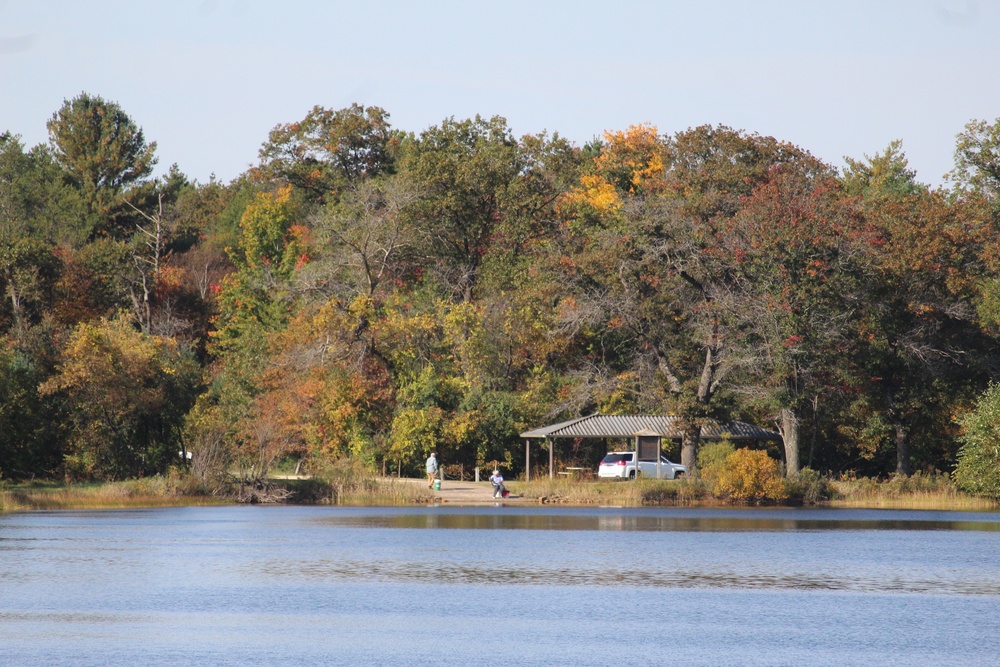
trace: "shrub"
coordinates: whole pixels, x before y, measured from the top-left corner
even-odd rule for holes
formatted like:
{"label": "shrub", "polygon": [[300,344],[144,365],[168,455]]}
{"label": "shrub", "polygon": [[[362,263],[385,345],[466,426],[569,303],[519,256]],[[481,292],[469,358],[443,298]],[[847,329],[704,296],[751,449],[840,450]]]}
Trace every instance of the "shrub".
{"label": "shrub", "polygon": [[641,504],[649,506],[674,505],[689,505],[704,499],[708,496],[707,486],[703,480],[684,478],[679,480],[667,482],[660,480],[640,480],[636,486],[640,489]]}
{"label": "shrub", "polygon": [[958,464],[954,472],[954,480],[962,490],[974,495],[1000,499],[1000,385],[994,383],[979,399],[974,410],[958,419],[958,423],[963,427],[963,432],[959,437],[962,443],[958,456]]}
{"label": "shrub", "polygon": [[834,493],[828,481],[816,471],[806,467],[801,469],[796,479],[787,482],[789,497],[799,500],[804,504],[814,504],[829,499]]}
{"label": "shrub", "polygon": [[788,498],[788,488],[780,472],[778,462],[768,456],[766,452],[742,448],[732,452],[725,460],[725,466],[713,484],[713,491],[718,495],[727,497],[739,503],[758,504],[765,501],[776,502]]}
{"label": "shrub", "polygon": [[699,476],[710,485],[714,484],[727,466],[727,458],[736,451],[730,440],[723,439],[719,441],[702,443],[698,449],[697,466]]}

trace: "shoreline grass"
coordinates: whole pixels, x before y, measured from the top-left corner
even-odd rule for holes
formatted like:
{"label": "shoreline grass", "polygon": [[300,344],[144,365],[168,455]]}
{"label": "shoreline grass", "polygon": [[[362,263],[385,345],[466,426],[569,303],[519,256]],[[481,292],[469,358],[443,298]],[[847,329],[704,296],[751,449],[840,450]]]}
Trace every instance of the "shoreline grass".
{"label": "shoreline grass", "polygon": [[435,499],[422,485],[414,484],[409,480],[376,477],[365,475],[341,475],[333,477],[271,480],[277,485],[290,492],[290,500],[292,504],[324,504],[342,506],[407,506],[431,502]]}
{"label": "shoreline grass", "polygon": [[[37,510],[118,509],[225,505],[237,502],[232,498],[214,495],[173,478],[154,477],[118,482],[68,484],[52,480],[18,484],[0,483],[0,513]],[[795,493],[784,503],[764,503],[778,507],[812,506],[821,508],[968,511],[998,511],[1000,503],[995,500],[971,496],[958,491],[946,476],[917,475],[909,478],[827,480],[822,494]],[[542,479],[527,482],[514,480],[507,485],[517,495],[533,503],[569,506],[661,507],[738,507],[742,505],[713,495],[708,484],[702,480],[661,480],[643,479],[632,481]],[[324,479],[277,479],[272,481],[288,490],[288,504],[325,504],[343,506],[412,506],[434,502],[434,495],[411,481],[356,475],[335,475]]]}
{"label": "shoreline grass", "polygon": [[903,510],[987,512],[1000,509],[995,501],[979,498],[957,498],[945,495],[919,493],[908,497],[866,499],[845,499],[831,500],[823,503],[819,506],[837,509],[880,509]]}
{"label": "shoreline grass", "polygon": [[330,503],[343,506],[378,506],[382,507],[401,506],[408,506],[433,502],[434,498],[423,486],[397,480],[376,479],[367,481],[358,488],[349,488],[341,490],[336,496],[336,502]]}
{"label": "shoreline grass", "polygon": [[183,493],[166,478],[155,477],[117,482],[67,484],[62,482],[44,481],[19,484],[7,484],[0,487],[0,513],[5,512],[40,510],[109,509],[123,509],[212,505],[228,504],[228,500],[206,494]]}
{"label": "shoreline grass", "polygon": [[632,507],[655,506],[686,506],[715,504],[702,483],[692,480],[661,480],[643,479],[628,481],[600,480],[573,480],[544,478],[525,482],[511,482],[510,489],[519,495],[542,504],[587,505]]}
{"label": "shoreline grass", "polygon": [[910,477],[894,477],[887,480],[855,479],[829,481],[832,496],[823,504],[832,508],[853,509],[943,510],[964,511],[995,511],[1000,509],[1000,501],[974,496],[959,491],[945,475],[917,475]]}
{"label": "shoreline grass", "polygon": [[[885,480],[865,478],[842,480],[805,479],[789,483],[790,495],[785,501],[761,503],[772,507],[798,507],[805,506],[840,509],[877,509],[987,512],[1000,510],[1000,501],[969,495],[958,490],[946,475],[918,475],[910,477],[895,477]],[[541,503],[572,505],[610,505],[624,507],[671,506],[678,507],[741,507],[746,505],[712,494],[711,485],[703,480],[639,480],[628,482],[600,480],[577,481],[540,479],[527,482],[514,482],[511,486],[518,494]]]}

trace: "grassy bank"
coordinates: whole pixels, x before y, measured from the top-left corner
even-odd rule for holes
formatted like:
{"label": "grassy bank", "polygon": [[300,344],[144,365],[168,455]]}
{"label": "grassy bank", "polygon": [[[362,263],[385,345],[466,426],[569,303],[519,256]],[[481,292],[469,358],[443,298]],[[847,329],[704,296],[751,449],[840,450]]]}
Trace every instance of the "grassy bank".
{"label": "grassy bank", "polygon": [[223,504],[225,500],[210,495],[185,493],[173,482],[163,476],[118,482],[69,484],[60,482],[44,481],[19,484],[8,484],[0,487],[0,512],[31,510],[98,509],[182,506]]}
{"label": "grassy bank", "polygon": [[[38,481],[27,483],[0,483],[0,513],[7,512],[37,510],[111,509],[217,505],[236,503],[236,493],[213,494],[177,480],[159,477],[117,482],[67,484],[60,481]],[[344,475],[328,479],[273,479],[269,485],[286,504],[323,504],[385,506],[420,504],[434,499],[422,486],[395,480],[377,479],[373,477]]]}
{"label": "grassy bank", "polygon": [[[213,495],[172,478],[155,477],[121,482],[78,484],[47,482],[0,485],[0,512],[31,510],[126,508],[215,505],[235,502],[234,496]],[[812,480],[791,485],[788,498],[776,505],[852,508],[989,511],[1000,509],[996,501],[962,494],[945,475],[917,475],[912,477],[883,480],[866,479]],[[630,482],[541,478],[527,482],[511,481],[507,485],[516,496],[541,504],[630,507],[669,506],[691,506],[714,507],[739,505],[727,498],[714,495],[710,485],[703,480],[686,479],[673,481],[642,479]],[[409,506],[434,502],[435,497],[422,483],[366,475],[355,469],[330,473],[320,478],[272,479],[272,483],[286,503],[355,506]]]}
{"label": "grassy bank", "polygon": [[288,501],[293,503],[310,504],[328,504],[348,506],[401,506],[425,503],[433,501],[433,495],[421,484],[415,484],[410,481],[353,474],[337,474],[332,476],[310,479],[285,479],[273,480],[275,484],[289,492]]}
{"label": "grassy bank", "polygon": [[[787,484],[787,497],[779,502],[761,502],[766,505],[791,506],[807,506],[861,509],[899,509],[959,511],[994,511],[1000,509],[998,501],[973,496],[960,492],[946,475],[918,475],[882,480],[866,478],[832,480],[804,476],[801,480]],[[713,507],[742,505],[727,497],[713,493],[712,485],[703,480],[684,479],[673,481],[645,479],[628,482],[593,480],[581,481],[543,478],[529,482],[515,482],[509,485],[516,494],[541,503],[554,503],[572,505],[609,505],[627,507],[656,506],[696,506]]]}
{"label": "grassy bank", "polygon": [[550,479],[544,478],[527,482],[514,482],[508,485],[513,493],[540,503],[555,503],[560,504],[634,507],[664,505],[688,506],[711,500],[703,484],[692,480],[679,480],[673,481],[645,479],[626,481]]}
{"label": "grassy bank", "polygon": [[868,478],[835,480],[828,483],[831,490],[830,497],[826,504],[832,507],[843,508],[986,511],[997,510],[1000,506],[997,501],[965,494],[958,490],[948,476],[937,474],[919,474],[909,477],[896,477],[886,480],[876,480]]}

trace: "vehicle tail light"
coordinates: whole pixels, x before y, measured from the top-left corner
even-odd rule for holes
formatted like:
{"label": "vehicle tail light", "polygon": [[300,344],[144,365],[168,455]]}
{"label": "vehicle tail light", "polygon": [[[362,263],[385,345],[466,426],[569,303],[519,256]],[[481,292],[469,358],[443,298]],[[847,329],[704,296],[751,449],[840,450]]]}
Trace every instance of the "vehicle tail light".
{"label": "vehicle tail light", "polygon": [[622,460],[620,460],[616,462],[615,465],[621,466],[625,466],[626,465],[626,461]]}

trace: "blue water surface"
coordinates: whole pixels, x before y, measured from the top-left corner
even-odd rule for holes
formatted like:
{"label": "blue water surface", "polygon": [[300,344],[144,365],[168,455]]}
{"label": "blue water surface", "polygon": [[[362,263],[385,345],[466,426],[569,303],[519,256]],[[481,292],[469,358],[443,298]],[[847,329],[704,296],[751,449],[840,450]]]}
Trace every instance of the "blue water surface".
{"label": "blue water surface", "polygon": [[1000,661],[1000,514],[985,513],[795,510],[599,509],[487,507],[341,508],[257,506],[110,511],[36,512],[0,516],[0,665],[468,665],[915,665],[996,666]]}

